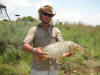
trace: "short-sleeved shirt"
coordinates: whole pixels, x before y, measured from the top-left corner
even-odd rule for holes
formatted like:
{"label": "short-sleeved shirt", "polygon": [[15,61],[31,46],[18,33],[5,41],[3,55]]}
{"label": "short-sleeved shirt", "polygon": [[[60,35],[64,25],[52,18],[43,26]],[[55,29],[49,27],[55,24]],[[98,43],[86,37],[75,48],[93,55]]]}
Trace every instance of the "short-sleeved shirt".
{"label": "short-sleeved shirt", "polygon": [[[33,47],[37,48],[38,47],[43,47],[48,45],[52,43],[59,42],[57,41],[62,41],[63,40],[62,37],[60,30],[58,28],[51,25],[49,25],[48,30],[49,31],[44,31],[46,30],[42,27],[41,23],[36,26],[31,28],[28,33],[25,39],[24,38],[24,42],[28,43],[30,43],[28,44],[33,43]],[[49,70],[53,71],[51,70],[57,70],[59,66],[58,63],[59,61],[56,59],[49,58],[45,60],[42,60],[36,61],[36,57],[34,56],[33,55],[32,68],[33,68],[39,71],[39,70],[42,71],[51,71]]]}

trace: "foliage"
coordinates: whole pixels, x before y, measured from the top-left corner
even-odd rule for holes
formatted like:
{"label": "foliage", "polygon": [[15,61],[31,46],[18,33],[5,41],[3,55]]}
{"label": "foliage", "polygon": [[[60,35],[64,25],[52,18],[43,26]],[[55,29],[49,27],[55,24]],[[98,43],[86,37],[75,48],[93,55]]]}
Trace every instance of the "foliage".
{"label": "foliage", "polygon": [[[100,26],[95,26],[85,25],[81,23],[77,24],[61,23],[57,23],[54,25],[60,29],[64,40],[70,40],[78,44],[83,47],[84,51],[83,53],[78,53],[71,57],[65,58],[67,57],[62,58],[60,61],[60,65],[61,67],[59,71],[59,75],[69,74],[72,75],[91,75],[91,73],[98,74],[99,74],[100,70],[99,71],[100,65],[99,66],[100,60]],[[26,21],[16,22],[8,22],[0,21],[0,75],[29,75],[30,69],[31,69],[32,55],[23,51],[22,52],[21,46],[24,39],[27,33],[30,28],[31,27],[37,25],[39,21],[32,20],[30,23]],[[29,16],[28,18],[30,18]],[[26,20],[25,18],[24,20]],[[94,66],[91,66],[92,65]]]}
{"label": "foliage", "polygon": [[26,16],[28,17],[23,17],[22,20],[24,21],[28,21],[32,22],[39,21],[34,18],[30,16]]}

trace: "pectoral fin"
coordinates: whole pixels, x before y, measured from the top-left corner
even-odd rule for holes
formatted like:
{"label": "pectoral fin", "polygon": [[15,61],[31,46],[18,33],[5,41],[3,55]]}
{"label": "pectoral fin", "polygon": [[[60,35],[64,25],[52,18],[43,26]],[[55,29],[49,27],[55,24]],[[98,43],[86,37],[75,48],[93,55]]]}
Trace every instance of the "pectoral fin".
{"label": "pectoral fin", "polygon": [[39,62],[41,60],[46,60],[48,58],[44,57],[46,56],[40,57],[36,55],[35,54],[36,62]]}
{"label": "pectoral fin", "polygon": [[39,56],[35,55],[36,61],[37,62],[39,62],[40,59]]}

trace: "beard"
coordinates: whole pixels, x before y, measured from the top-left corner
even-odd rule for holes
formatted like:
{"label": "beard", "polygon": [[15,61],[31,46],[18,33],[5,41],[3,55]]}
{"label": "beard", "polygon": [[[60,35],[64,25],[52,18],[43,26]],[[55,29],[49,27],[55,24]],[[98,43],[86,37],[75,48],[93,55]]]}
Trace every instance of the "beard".
{"label": "beard", "polygon": [[42,21],[42,23],[47,24],[51,23],[49,22],[51,21]]}
{"label": "beard", "polygon": [[44,24],[49,24],[49,22],[41,22]]}

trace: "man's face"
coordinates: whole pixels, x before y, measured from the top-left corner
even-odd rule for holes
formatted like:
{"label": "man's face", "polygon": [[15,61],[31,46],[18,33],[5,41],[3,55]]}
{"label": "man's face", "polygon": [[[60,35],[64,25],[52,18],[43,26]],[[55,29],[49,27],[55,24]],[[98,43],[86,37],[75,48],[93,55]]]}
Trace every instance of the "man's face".
{"label": "man's face", "polygon": [[45,24],[49,24],[51,22],[52,16],[51,14],[44,13],[40,16],[42,16],[42,20],[41,21]]}

